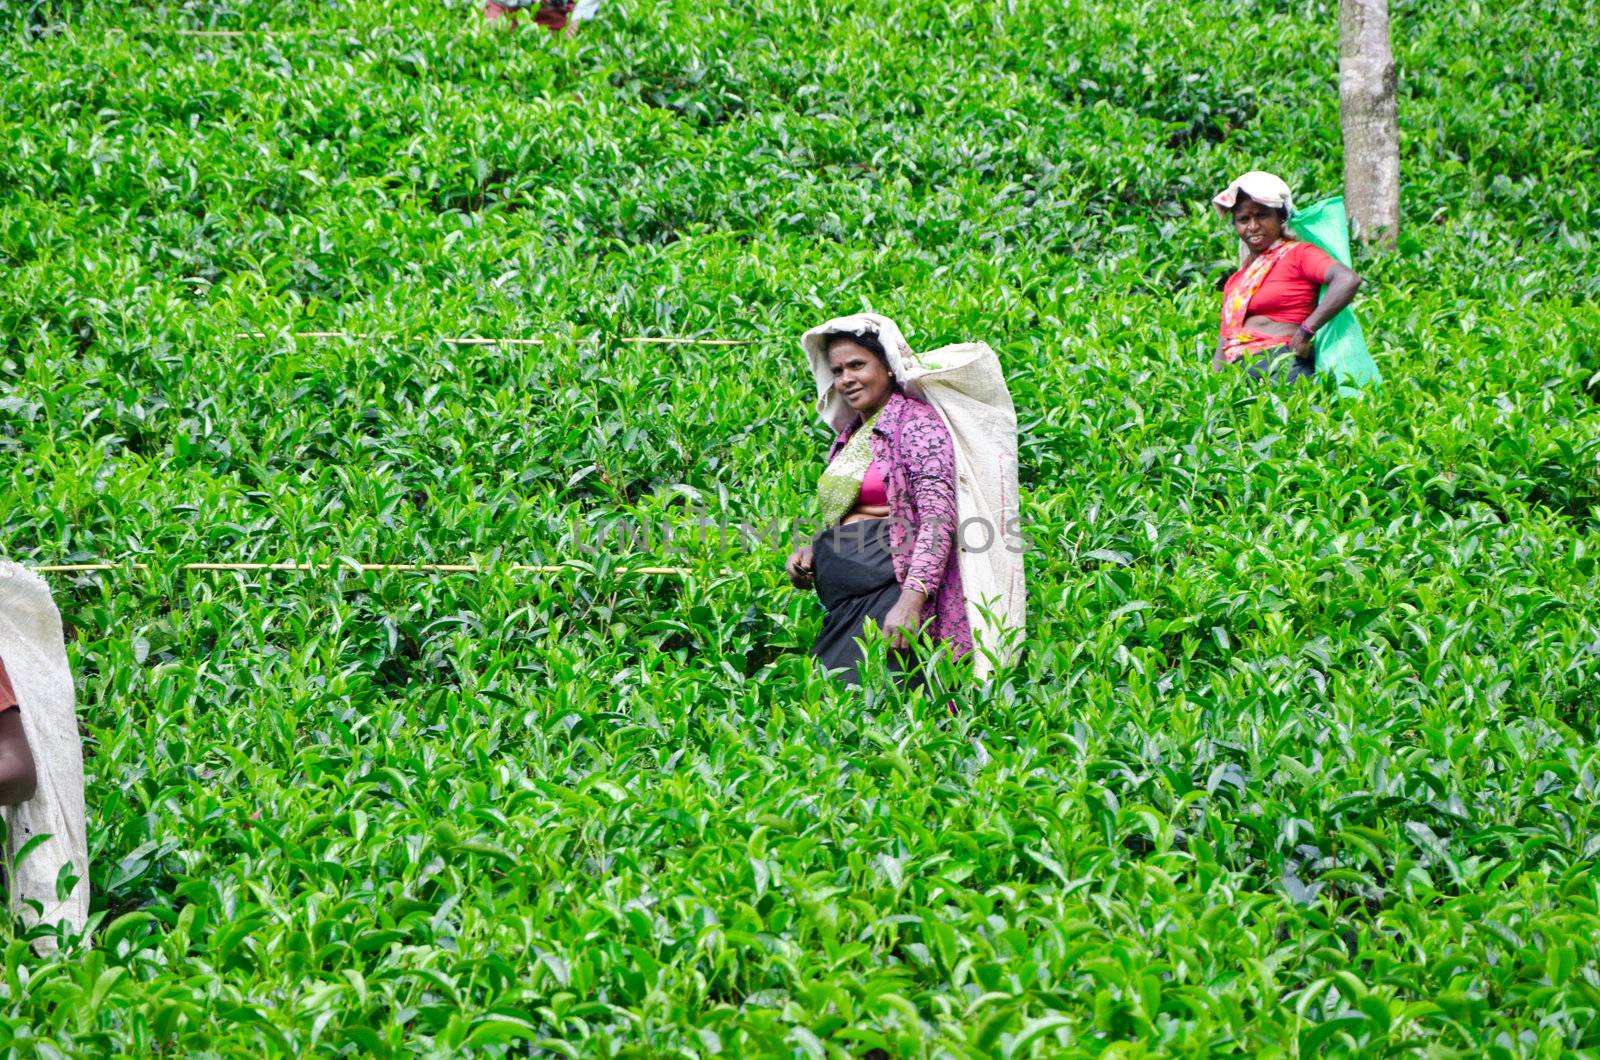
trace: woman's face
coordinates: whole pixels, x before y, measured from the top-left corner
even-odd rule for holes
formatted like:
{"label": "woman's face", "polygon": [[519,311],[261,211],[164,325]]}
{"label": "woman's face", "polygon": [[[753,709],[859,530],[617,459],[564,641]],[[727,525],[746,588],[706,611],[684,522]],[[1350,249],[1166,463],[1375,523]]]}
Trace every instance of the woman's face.
{"label": "woman's face", "polygon": [[827,352],[835,387],[852,410],[860,414],[867,415],[882,407],[892,393],[892,377],[886,365],[874,352],[851,340],[842,339],[832,342]]}
{"label": "woman's face", "polygon": [[1283,235],[1283,222],[1276,210],[1249,198],[1241,193],[1232,211],[1232,219],[1236,234],[1253,253],[1262,253]]}

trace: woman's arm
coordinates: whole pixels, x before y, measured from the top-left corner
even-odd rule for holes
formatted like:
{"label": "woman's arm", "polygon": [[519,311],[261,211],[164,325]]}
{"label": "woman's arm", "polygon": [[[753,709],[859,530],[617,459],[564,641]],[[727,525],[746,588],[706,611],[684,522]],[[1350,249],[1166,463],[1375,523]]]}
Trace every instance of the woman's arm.
{"label": "woman's arm", "polygon": [[3,660],[0,658],[0,805],[10,806],[19,804],[33,798],[37,788],[37,776],[36,769],[24,728],[18,703]]}
{"label": "woman's arm", "polygon": [[906,461],[907,479],[917,511],[917,522],[906,579],[907,586],[931,596],[939,587],[955,541],[957,518],[955,490],[956,472],[953,444],[947,429],[935,413],[913,418],[906,423],[901,434],[898,457]]}
{"label": "woman's arm", "polygon": [[952,439],[942,421],[931,413],[912,417],[903,425],[895,458],[905,462],[908,483],[918,513],[910,547],[910,561],[899,598],[883,623],[895,647],[903,647],[907,637],[917,631],[926,599],[939,589],[956,537],[955,463]]}
{"label": "woman's arm", "polygon": [[1300,356],[1309,355],[1313,339],[1305,332],[1314,332],[1351,304],[1362,283],[1361,278],[1349,268],[1335,261],[1329,268],[1326,294],[1301,326],[1305,331],[1298,332],[1292,345],[1295,353]]}

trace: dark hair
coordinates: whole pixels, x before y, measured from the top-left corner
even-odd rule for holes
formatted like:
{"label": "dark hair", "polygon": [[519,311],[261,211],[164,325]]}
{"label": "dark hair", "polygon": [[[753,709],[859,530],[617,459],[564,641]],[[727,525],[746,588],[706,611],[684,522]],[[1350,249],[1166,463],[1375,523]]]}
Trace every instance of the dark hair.
{"label": "dark hair", "polygon": [[893,375],[892,367],[889,362],[886,351],[879,336],[874,332],[855,333],[846,331],[834,331],[823,335],[825,352],[830,351],[834,343],[841,341],[851,341],[872,352],[886,368],[890,369],[891,379]]}
{"label": "dark hair", "polygon": [[[1241,189],[1237,194],[1235,202],[1230,210],[1230,216],[1242,204],[1248,202],[1258,202]],[[1282,205],[1277,207],[1269,207],[1279,218],[1281,223],[1288,224],[1288,209]]]}

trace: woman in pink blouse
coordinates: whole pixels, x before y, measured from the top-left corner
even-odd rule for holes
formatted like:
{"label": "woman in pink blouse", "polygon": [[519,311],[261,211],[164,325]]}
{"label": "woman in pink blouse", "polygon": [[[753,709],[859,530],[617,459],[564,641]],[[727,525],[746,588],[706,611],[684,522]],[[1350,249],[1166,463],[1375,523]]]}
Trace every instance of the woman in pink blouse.
{"label": "woman in pink blouse", "polygon": [[822,336],[835,390],[854,415],[833,445],[817,490],[824,528],[812,544],[795,549],[787,561],[788,576],[797,588],[815,589],[826,611],[823,629],[811,652],[830,670],[841,670],[847,683],[856,683],[867,619],[876,623],[899,655],[919,636],[946,645],[953,656],[967,656],[973,644],[955,544],[957,527],[955,455],[950,433],[932,406],[902,391],[877,334],[836,332]]}

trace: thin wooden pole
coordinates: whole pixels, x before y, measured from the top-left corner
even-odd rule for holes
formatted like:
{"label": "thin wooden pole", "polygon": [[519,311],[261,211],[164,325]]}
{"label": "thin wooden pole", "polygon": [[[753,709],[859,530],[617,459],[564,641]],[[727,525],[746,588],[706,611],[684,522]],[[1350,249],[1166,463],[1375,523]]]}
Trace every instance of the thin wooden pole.
{"label": "thin wooden pole", "polygon": [[[753,344],[755,340],[678,337],[624,337],[619,341],[629,344],[665,345],[741,346]],[[544,340],[539,338],[471,337],[445,337],[437,340],[447,344],[460,345],[520,345],[539,346],[544,344]],[[340,331],[304,331],[290,333],[296,339],[370,339],[380,337],[372,334]],[[237,338],[270,339],[276,333],[258,332],[236,332]]]}
{"label": "thin wooden pole", "polygon": [[[180,565],[179,570],[201,572],[303,572],[349,570],[368,572],[463,573],[489,573],[486,568],[469,564],[368,564],[328,563],[318,564],[289,562],[273,563],[216,563],[199,562]],[[80,564],[45,565],[29,567],[36,573],[77,573],[121,571],[125,570],[148,571],[153,568],[148,564],[85,563]],[[587,573],[571,566],[517,564],[496,568],[511,573],[529,573],[554,574],[566,572]],[[620,569],[618,573],[644,575],[687,577],[692,573],[687,567],[648,566]]]}
{"label": "thin wooden pole", "polygon": [[117,34],[131,34],[152,37],[169,36],[167,37],[230,39],[258,37],[298,37],[319,35],[314,30],[273,30],[269,29],[235,30],[176,29],[159,26],[144,26],[130,30],[119,27],[108,28],[105,32]]}
{"label": "thin wooden pole", "polygon": [[181,29],[164,26],[148,25],[130,29],[123,27],[109,27],[96,31],[116,35],[134,35],[150,37],[220,38],[277,37],[287,37],[316,35],[312,30],[281,30],[263,29],[241,30],[195,29]]}
{"label": "thin wooden pole", "polygon": [[622,343],[638,344],[729,346],[751,345],[754,340],[714,339],[701,339],[677,337],[628,337],[620,339]]}
{"label": "thin wooden pole", "polygon": [[[472,337],[446,337],[438,340],[448,344],[459,345],[519,345],[538,346],[543,345],[543,340],[538,338],[494,338]],[[338,331],[308,331],[292,333],[293,337],[299,339],[370,339],[378,336],[367,333],[358,333]],[[273,333],[261,332],[242,332],[235,335],[240,338],[265,339],[273,337]]]}
{"label": "thin wooden pole", "polygon": [[183,37],[203,38],[289,37],[312,35],[306,30],[280,30],[259,29],[255,30],[172,30],[172,35]]}

